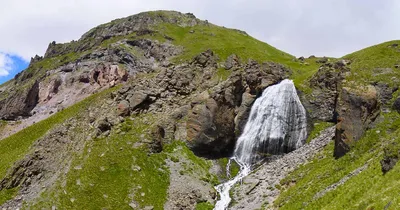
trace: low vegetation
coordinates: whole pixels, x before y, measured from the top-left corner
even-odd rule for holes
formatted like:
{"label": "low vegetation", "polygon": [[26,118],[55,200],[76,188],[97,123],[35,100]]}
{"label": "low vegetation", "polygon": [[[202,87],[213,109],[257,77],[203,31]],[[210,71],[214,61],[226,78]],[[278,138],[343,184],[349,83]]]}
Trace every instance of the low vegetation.
{"label": "low vegetation", "polygon": [[400,45],[399,47],[400,41],[397,40],[393,41],[387,42],[373,46],[367,48],[342,57],[351,61],[351,73],[346,79],[356,84],[369,84],[377,82],[383,82],[392,86],[398,85],[400,76],[399,66],[400,62]]}
{"label": "low vegetation", "polygon": [[66,176],[65,184],[59,183],[57,187],[46,192],[42,196],[37,202],[34,208],[49,208],[52,206],[62,209],[132,209],[132,205],[137,208],[143,208],[146,206],[152,206],[156,209],[162,209],[167,197],[167,191],[169,184],[169,173],[168,169],[165,165],[166,153],[148,154],[148,150],[143,146],[136,146],[142,141],[149,138],[147,132],[149,125],[142,120],[149,120],[152,116],[141,116],[131,119],[127,119],[121,126],[121,132],[113,131],[109,137],[97,138],[87,142],[85,150],[83,154],[77,156],[69,172]]}
{"label": "low vegetation", "polygon": [[[374,129],[368,130],[364,137],[354,144],[351,151],[343,157],[339,159],[335,159],[332,154],[333,148],[333,142],[320,154],[311,162],[301,167],[289,176],[283,180],[281,184],[286,188],[274,205],[283,209],[384,209],[386,205],[391,207],[387,209],[398,209],[400,206],[399,196],[393,196],[398,194],[397,190],[400,186],[399,179],[400,166],[396,165],[393,169],[384,175],[381,169],[380,161],[383,159],[384,151],[387,146],[394,143],[400,144],[400,115],[396,112],[384,113]],[[320,199],[317,194],[325,191],[349,174],[351,178],[343,184],[338,186],[335,190],[328,191]],[[366,165],[368,167],[358,175],[352,176],[350,173]]]}
{"label": "low vegetation", "polygon": [[318,122],[314,123],[313,127],[306,141],[308,143],[313,139],[317,137],[320,133],[322,131],[329,127],[334,125],[334,124],[330,122],[326,122],[320,121],[322,122]]}
{"label": "low vegetation", "polygon": [[61,123],[70,118],[76,116],[81,112],[85,110],[95,101],[99,100],[100,98],[116,89],[110,89],[91,96],[82,101],[51,116],[45,120],[41,121],[30,126],[23,130],[0,141],[0,178],[4,178],[8,169],[18,160],[23,158],[25,154],[27,154],[31,147],[33,143],[44,135],[52,128],[56,125]]}

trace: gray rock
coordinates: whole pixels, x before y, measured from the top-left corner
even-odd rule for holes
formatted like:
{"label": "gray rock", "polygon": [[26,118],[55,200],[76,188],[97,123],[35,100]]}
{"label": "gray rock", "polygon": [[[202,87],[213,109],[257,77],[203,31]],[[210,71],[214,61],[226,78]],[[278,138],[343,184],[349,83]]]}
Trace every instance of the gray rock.
{"label": "gray rock", "polygon": [[233,55],[230,55],[227,59],[225,63],[225,69],[228,70],[229,70],[236,66],[240,65],[239,59],[235,54],[231,54]]}
{"label": "gray rock", "polygon": [[337,104],[338,118],[338,122],[336,130],[335,141],[334,156],[337,158],[341,157],[350,150],[350,144],[360,139],[368,127],[376,118],[380,113],[380,104],[378,101],[378,94],[376,88],[373,86],[367,86],[365,87],[358,87],[360,90],[356,90],[346,87],[342,88]]}
{"label": "gray rock", "polygon": [[138,92],[134,92],[132,96],[128,99],[129,103],[129,107],[133,110],[137,109],[137,108],[145,102],[149,97],[149,95],[141,91],[136,91]]}
{"label": "gray rock", "polygon": [[393,109],[400,113],[400,97],[396,99],[393,105]]}

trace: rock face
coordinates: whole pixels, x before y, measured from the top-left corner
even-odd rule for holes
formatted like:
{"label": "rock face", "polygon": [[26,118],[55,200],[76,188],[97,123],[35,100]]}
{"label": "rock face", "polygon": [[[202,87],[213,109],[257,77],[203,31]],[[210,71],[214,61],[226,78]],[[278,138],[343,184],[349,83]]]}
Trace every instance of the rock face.
{"label": "rock face", "polygon": [[282,66],[272,63],[265,63],[261,65],[254,61],[251,61],[243,67],[245,71],[235,71],[226,81],[212,89],[210,94],[204,92],[199,99],[193,100],[188,116],[187,132],[189,145],[196,154],[204,156],[227,155],[233,148],[236,139],[241,132],[249,114],[251,106],[257,95],[263,89],[288,77],[289,71]]}
{"label": "rock face", "polygon": [[385,84],[378,83],[374,86],[370,85],[365,87],[360,87],[356,90],[349,87],[343,87],[343,81],[346,75],[350,72],[349,61],[341,60],[334,63],[326,62],[320,67],[318,71],[310,80],[311,94],[305,94],[301,97],[303,104],[308,111],[309,116],[311,120],[317,120],[337,123],[337,128],[335,138],[335,148],[334,155],[337,159],[350,150],[350,143],[356,141],[361,138],[365,131],[380,113],[380,104],[386,103],[391,99],[392,94],[397,88],[391,88]]}
{"label": "rock face", "polygon": [[253,106],[247,123],[243,133],[237,141],[234,155],[238,162],[249,167],[260,160],[265,154],[272,155],[287,153],[297,149],[304,145],[307,137],[307,127],[306,112],[297,95],[295,87],[292,81],[288,80],[284,80],[277,84],[267,88],[263,93],[261,97],[257,99]]}
{"label": "rock face", "polygon": [[199,24],[206,25],[207,23],[198,19],[193,14],[184,14],[173,11],[164,11],[160,12],[156,11],[154,12],[148,12],[142,13],[125,18],[113,21],[107,24],[104,24],[97,27],[84,34],[78,41],[74,41],[68,44],[58,44],[55,42],[50,43],[46,52],[44,58],[52,57],[73,52],[83,52],[96,46],[99,46],[104,41],[116,36],[124,36],[135,32],[139,36],[155,33],[149,28],[161,23],[166,23],[178,25],[184,27],[194,26]]}
{"label": "rock face", "polygon": [[23,117],[30,116],[31,112],[38,102],[39,98],[39,84],[37,81],[26,90],[18,92],[4,99],[0,100],[0,119],[10,120],[14,120],[21,116]]}
{"label": "rock face", "polygon": [[310,118],[317,120],[334,122],[336,121],[335,117],[336,101],[339,94],[339,90],[341,82],[344,78],[345,73],[350,71],[348,67],[339,62],[335,63],[326,63],[321,66],[316,74],[311,78],[310,82],[310,86],[312,89],[311,95],[302,95],[302,101],[304,105],[309,112]]}
{"label": "rock face", "polygon": [[337,158],[342,156],[350,150],[349,144],[360,139],[364,133],[368,125],[376,119],[380,112],[380,105],[378,101],[378,94],[376,88],[373,86],[368,86],[363,88],[355,90],[347,87],[343,87],[339,98],[337,106],[338,116],[338,121],[335,138],[335,145],[334,156]]}

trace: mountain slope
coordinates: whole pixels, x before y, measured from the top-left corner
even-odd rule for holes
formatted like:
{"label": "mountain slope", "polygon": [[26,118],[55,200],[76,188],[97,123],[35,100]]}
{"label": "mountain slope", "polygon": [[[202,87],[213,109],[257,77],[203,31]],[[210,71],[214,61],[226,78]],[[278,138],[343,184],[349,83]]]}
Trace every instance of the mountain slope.
{"label": "mountain slope", "polygon": [[[239,124],[232,122],[238,112],[241,116],[241,126],[245,120],[246,113],[256,94],[263,88],[289,76],[290,71],[302,72],[313,67],[296,60],[291,56],[253,38],[242,32],[221,27],[196,19],[193,15],[167,11],[158,11],[139,14],[99,26],[86,33],[80,40],[63,44],[51,43],[44,57],[37,56],[33,57],[29,68],[1,87],[1,117],[5,119],[0,146],[3,150],[0,165],[0,191],[2,207],[45,208],[109,208],[125,209],[136,208],[195,208],[209,208],[214,201],[215,193],[213,185],[226,178],[221,161],[212,161],[195,156],[188,146],[197,154],[222,157],[228,153],[236,134],[234,130],[240,131]],[[215,140],[205,143],[201,133],[216,125],[224,132],[208,134]],[[245,83],[251,92],[246,93],[250,98],[244,103],[241,98],[245,91]],[[281,61],[285,66],[270,62],[261,64],[256,61],[246,61],[251,58],[260,61]],[[299,70],[285,68],[295,65]],[[16,102],[24,106],[15,106]],[[207,112],[212,112],[208,119]],[[187,180],[185,185],[180,180]]]}
{"label": "mountain slope", "polygon": [[[170,11],[153,11],[115,20],[92,29],[76,41],[62,44],[51,42],[44,57],[36,56],[32,59],[30,66],[11,81],[0,86],[0,117],[3,121],[0,128],[0,208],[49,209],[212,209],[217,197],[214,186],[228,178],[224,167],[235,143],[247,120],[252,104],[264,89],[287,78],[294,80],[309,117],[310,139],[319,136],[318,132],[337,123],[334,143],[330,143],[320,154],[306,156],[314,160],[292,172],[277,185],[268,187],[269,192],[252,185],[252,192],[258,192],[256,196],[264,198],[262,193],[275,192],[274,199],[280,194],[275,203],[265,203],[264,207],[290,209],[306,208],[311,209],[367,208],[396,207],[400,204],[394,195],[398,177],[399,114],[392,109],[399,92],[396,88],[398,53],[397,40],[362,50],[339,59],[310,57],[298,59],[250,36],[244,32],[219,26],[197,19],[194,15]],[[235,198],[238,206],[246,204],[246,198]],[[306,154],[316,154],[318,150],[312,147]],[[388,169],[383,176],[382,168]],[[265,179],[262,174],[258,178]]]}
{"label": "mountain slope", "polygon": [[333,143],[329,146],[311,162],[301,167],[281,182],[283,193],[274,205],[283,209],[296,209],[300,208],[311,209],[399,209],[400,203],[398,192],[399,166],[394,164],[398,160],[399,150],[400,115],[393,105],[399,95],[397,79],[399,75],[396,66],[400,60],[400,52],[398,48],[399,41],[390,41],[351,54],[344,57],[351,60],[351,73],[346,77],[347,83],[351,85],[355,84],[359,87],[366,84],[386,84],[390,94],[380,91],[381,105],[382,113],[369,128],[365,135],[356,142],[352,143],[350,152],[338,159],[332,157]]}

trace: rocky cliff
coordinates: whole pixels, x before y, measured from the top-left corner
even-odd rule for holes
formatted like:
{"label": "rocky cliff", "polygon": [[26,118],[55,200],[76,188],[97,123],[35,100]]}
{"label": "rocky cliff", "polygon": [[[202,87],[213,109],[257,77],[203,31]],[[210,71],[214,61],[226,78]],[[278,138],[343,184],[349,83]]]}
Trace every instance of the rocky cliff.
{"label": "rocky cliff", "polygon": [[[292,191],[298,188],[300,194],[307,184],[323,192],[302,204],[307,208],[315,207],[312,202],[327,199],[330,191],[339,192],[340,188],[328,188],[347,173],[366,164],[368,158],[389,176],[393,176],[398,158],[398,113],[392,110],[398,109],[397,75],[398,49],[394,42],[355,53],[339,59],[310,57],[298,59],[252,37],[241,31],[218,26],[198,19],[194,15],[170,11],[156,11],[142,13],[103,24],[89,31],[78,40],[62,44],[51,42],[44,56],[35,56],[27,69],[8,82],[0,86],[0,117],[2,121],[0,131],[0,207],[6,209],[24,208],[34,209],[212,209],[217,197],[214,186],[227,178],[225,170],[226,158],[230,156],[236,141],[242,132],[252,106],[264,89],[285,79],[293,79],[307,111],[310,138],[315,137],[327,125],[337,124],[335,128],[330,128],[310,144],[280,159],[280,155],[259,169],[267,173],[257,173],[244,181],[256,186],[245,188],[248,195],[265,198],[269,203],[259,200],[248,201],[242,191],[234,189],[237,208],[251,202],[254,208],[262,206],[290,208],[298,204],[289,195],[298,196]],[[377,63],[363,63],[377,51],[387,56],[374,58]],[[324,174],[319,173],[323,163],[332,168]],[[341,171],[332,180],[330,170]],[[274,176],[273,181],[267,182],[249,179],[263,180]],[[375,179],[386,180],[380,173]],[[316,176],[310,178],[302,169]],[[334,132],[334,144],[329,144]],[[322,186],[313,179],[321,179]],[[376,154],[376,159],[366,153]],[[315,155],[317,159],[307,164]]]}

